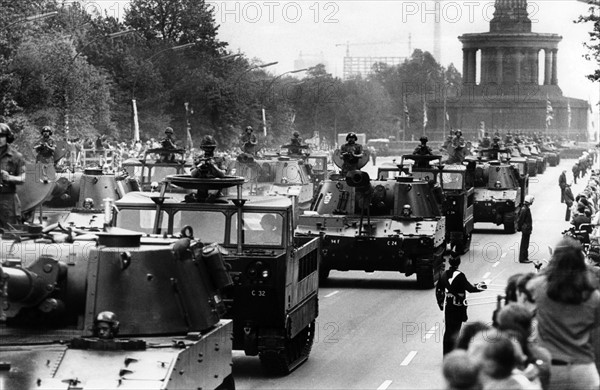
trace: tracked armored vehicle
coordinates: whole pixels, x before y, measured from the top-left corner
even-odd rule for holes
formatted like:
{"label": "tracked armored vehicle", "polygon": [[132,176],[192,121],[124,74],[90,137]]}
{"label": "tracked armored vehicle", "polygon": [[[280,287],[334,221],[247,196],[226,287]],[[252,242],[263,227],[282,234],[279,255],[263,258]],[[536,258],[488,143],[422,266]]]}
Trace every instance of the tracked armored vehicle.
{"label": "tracked armored vehicle", "polygon": [[274,156],[263,158],[255,158],[248,154],[243,154],[238,157],[236,161],[231,162],[227,170],[227,174],[240,176],[247,179],[243,186],[243,195],[275,195],[294,196],[298,198],[298,206],[302,209],[306,209],[309,207],[314,195],[315,184],[309,166],[304,159],[285,156]]}
{"label": "tracked armored vehicle", "polygon": [[516,229],[516,213],[521,204],[523,198],[518,169],[510,164],[497,161],[491,161],[489,162],[479,162],[476,167],[475,182],[474,217],[475,223],[480,222],[490,222],[499,225],[503,225],[505,233],[514,233]]}
{"label": "tracked armored vehicle", "polygon": [[521,195],[519,204],[522,204],[526,195],[528,195],[529,183],[528,162],[526,158],[518,156],[512,156],[515,149],[511,148],[501,149],[491,148],[489,149],[481,149],[478,153],[478,159],[481,163],[493,161],[496,161],[504,163],[508,163],[514,167],[518,173],[519,185],[521,189]]}
{"label": "tracked armored vehicle", "polygon": [[473,210],[475,162],[461,164],[439,165],[443,156],[427,155],[404,155],[397,168],[378,168],[378,179],[397,177],[400,172],[410,174],[413,178],[426,181],[433,184],[437,201],[446,219],[446,241],[455,252],[465,253],[469,250],[474,224]]}
{"label": "tracked armored vehicle", "polygon": [[300,216],[295,236],[304,237],[322,237],[322,260],[320,266],[320,277],[323,282],[329,275],[330,270],[397,271],[407,275],[417,274],[418,287],[431,288],[438,279],[444,265],[443,254],[446,246],[445,235],[445,218],[442,214],[429,183],[408,177],[371,181],[367,173],[356,170],[349,172],[344,180],[326,180],[309,211]]}
{"label": "tracked armored vehicle", "polygon": [[60,243],[54,238],[64,233],[47,231],[15,237],[14,233],[5,233],[2,242],[0,276],[1,305],[0,342],[0,382],[5,389],[147,389],[233,388],[231,340],[233,325],[230,320],[220,320],[224,308],[220,289],[230,284],[218,247],[202,247],[189,229],[186,237],[169,236],[156,243],[140,243],[141,233],[114,230],[90,234],[69,230],[70,239]]}
{"label": "tracked armored vehicle", "polygon": [[[167,178],[160,193],[131,192],[116,203],[118,211],[115,217],[115,226],[143,232],[142,241],[163,242],[163,235],[168,236],[187,226],[192,227],[199,239],[206,243],[217,243],[224,248],[223,255],[234,284],[223,290],[227,310],[225,316],[234,320],[233,339],[234,349],[243,351],[249,356],[258,356],[267,372],[281,375],[289,373],[308,358],[315,334],[315,322],[318,312],[318,287],[319,237],[294,237],[294,199],[282,196],[242,196],[244,179],[228,176],[216,179],[194,178],[184,175],[176,175]],[[227,188],[233,188],[235,195],[222,196]],[[179,190],[171,191],[176,186]]]}

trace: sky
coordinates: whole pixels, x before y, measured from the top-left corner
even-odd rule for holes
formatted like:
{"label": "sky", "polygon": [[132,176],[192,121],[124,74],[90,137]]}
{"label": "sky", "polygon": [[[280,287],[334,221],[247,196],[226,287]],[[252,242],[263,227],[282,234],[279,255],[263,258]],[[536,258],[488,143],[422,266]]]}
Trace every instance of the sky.
{"label": "sky", "polygon": [[[310,0],[282,1],[268,0],[262,1],[206,0],[214,9],[216,23],[220,26],[218,38],[228,43],[231,51],[244,53],[247,57],[254,58],[267,62],[278,61],[277,65],[267,68],[275,75],[294,70],[294,61],[299,58],[300,52],[305,57],[322,57],[327,64],[327,70],[335,76],[342,77],[343,59],[349,42],[350,56],[385,56],[404,57],[409,55],[409,35],[411,48],[433,52],[433,27],[437,17],[441,26],[442,36],[442,49],[441,64],[446,66],[452,63],[462,72],[462,46],[458,39],[461,34],[487,32],[494,10],[494,1],[458,0],[442,0],[440,10],[436,13],[433,0],[418,1],[396,0],[379,1],[355,0],[322,1]],[[582,44],[589,39],[588,32],[592,28],[590,24],[576,24],[572,22],[580,15],[587,13],[588,4],[574,0],[529,0],[528,7],[533,32],[558,34],[563,37],[558,50],[558,82],[565,95],[590,101],[594,105],[600,101],[600,84],[588,81],[585,76],[592,73],[597,64],[582,57],[589,51]],[[107,12],[122,15],[127,5],[127,1],[96,0]]]}

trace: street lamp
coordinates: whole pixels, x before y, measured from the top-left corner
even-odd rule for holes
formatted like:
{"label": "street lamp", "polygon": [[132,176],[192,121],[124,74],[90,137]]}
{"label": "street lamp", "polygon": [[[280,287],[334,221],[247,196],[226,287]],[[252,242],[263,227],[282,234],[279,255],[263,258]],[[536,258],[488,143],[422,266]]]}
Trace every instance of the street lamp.
{"label": "street lamp", "polygon": [[0,30],[5,30],[14,25],[21,23],[36,21],[56,16],[58,13],[58,11],[54,11],[50,12],[36,15],[32,15],[15,21],[11,23],[10,23],[1,29]]}
{"label": "street lamp", "polygon": [[251,71],[256,69],[260,69],[272,66],[278,64],[278,63],[276,60],[275,62],[271,62],[266,64],[258,65],[253,66],[245,70],[236,78],[232,84],[236,84],[243,76]]}
{"label": "street lamp", "polygon": [[136,30],[130,29],[128,30],[120,31],[97,37],[93,39],[87,43],[78,51],[76,55],[72,58],[71,63],[74,63],[75,59],[83,52],[85,48],[101,39],[106,38],[111,39],[121,37],[132,33],[136,33]]}
{"label": "street lamp", "polygon": [[265,93],[263,94],[263,98],[265,96],[276,81],[281,78],[285,75],[289,74],[293,74],[311,70],[315,68],[316,67],[312,67],[308,68],[304,68],[302,69],[285,72],[273,78],[271,82],[270,82],[265,90]]}

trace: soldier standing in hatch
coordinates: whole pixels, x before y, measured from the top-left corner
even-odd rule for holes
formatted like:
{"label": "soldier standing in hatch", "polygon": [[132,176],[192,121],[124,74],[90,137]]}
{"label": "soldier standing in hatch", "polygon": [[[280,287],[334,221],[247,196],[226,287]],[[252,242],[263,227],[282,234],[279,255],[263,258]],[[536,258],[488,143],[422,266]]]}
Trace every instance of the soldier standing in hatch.
{"label": "soldier standing in hatch", "polygon": [[56,146],[55,141],[51,138],[52,132],[50,126],[44,126],[41,130],[41,137],[38,142],[34,148],[37,154],[36,159],[36,163],[50,164],[54,164],[54,154]]}
{"label": "soldier standing in hatch", "polygon": [[340,153],[343,160],[343,164],[341,170],[341,175],[345,177],[348,172],[359,169],[358,166],[359,160],[363,155],[363,150],[362,145],[357,143],[358,139],[357,135],[351,131],[346,137],[346,144],[342,145],[340,149]]}
{"label": "soldier standing in hatch", "polygon": [[255,134],[253,134],[253,129],[251,126],[247,126],[244,133],[242,134],[240,139],[242,148],[242,152],[252,155],[256,155],[256,147],[258,143],[257,138]]}
{"label": "soldier standing in hatch", "polygon": [[[178,149],[172,138],[174,131],[170,126],[165,129],[165,136],[160,142],[162,149]],[[164,162],[173,162],[175,159],[175,154],[171,153],[172,154],[168,154],[164,153],[166,154],[162,154],[161,161]]]}
{"label": "soldier standing in hatch", "polygon": [[289,154],[293,154],[300,155],[303,153],[303,141],[298,131],[294,131],[290,140],[289,149],[288,147],[289,153]]}
{"label": "soldier standing in hatch", "polygon": [[420,139],[421,145],[417,146],[413,153],[415,155],[433,155],[432,150],[428,145],[427,147],[428,137],[424,136],[423,135]]}
{"label": "soldier standing in hatch", "polygon": [[25,180],[25,162],[21,154],[9,145],[14,141],[14,136],[9,126],[4,123],[0,123],[0,227],[5,228],[9,228],[9,224],[15,224],[21,222],[21,211],[20,202],[16,190],[16,185],[22,184]]}

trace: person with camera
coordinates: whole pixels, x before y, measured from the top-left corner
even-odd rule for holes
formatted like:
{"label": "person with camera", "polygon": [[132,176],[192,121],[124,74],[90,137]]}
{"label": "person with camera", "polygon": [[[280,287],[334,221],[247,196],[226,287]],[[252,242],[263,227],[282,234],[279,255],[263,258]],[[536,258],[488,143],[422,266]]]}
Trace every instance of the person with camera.
{"label": "person with camera", "polygon": [[37,154],[36,159],[36,163],[49,164],[54,164],[54,153],[56,148],[56,144],[52,137],[52,129],[48,126],[44,126],[41,130],[41,137],[34,148]]}
{"label": "person with camera", "polygon": [[10,145],[14,140],[14,136],[9,126],[4,123],[0,123],[0,228],[10,228],[10,225],[21,222],[21,211],[20,202],[16,190],[16,185],[22,184],[25,180],[25,162],[22,155]]}

